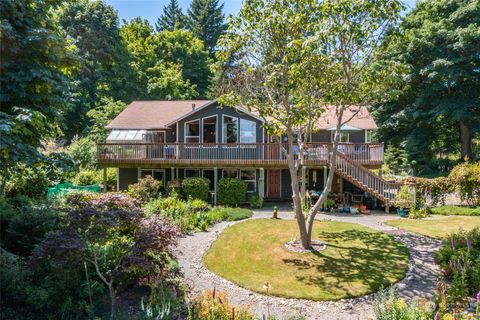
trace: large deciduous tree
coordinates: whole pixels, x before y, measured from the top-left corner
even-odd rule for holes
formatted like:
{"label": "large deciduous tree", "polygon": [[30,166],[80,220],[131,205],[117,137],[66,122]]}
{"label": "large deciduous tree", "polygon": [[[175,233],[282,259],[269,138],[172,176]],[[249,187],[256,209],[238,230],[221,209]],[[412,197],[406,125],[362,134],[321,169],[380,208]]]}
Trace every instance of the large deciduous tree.
{"label": "large deciduous tree", "polygon": [[225,32],[226,28],[225,19],[223,9],[224,4],[219,4],[219,0],[193,0],[190,7],[187,12],[187,27],[195,36],[204,42],[205,46],[209,51],[212,56],[216,49],[217,42],[220,36]]}
{"label": "large deciduous tree", "polygon": [[376,105],[376,116],[382,127],[381,132],[385,139],[390,139],[398,145],[406,140],[406,146],[417,173],[427,172],[429,163],[441,153],[454,153],[472,159],[471,140],[473,135],[480,133],[480,57],[479,53],[480,43],[480,0],[439,0],[418,2],[415,8],[407,15],[402,23],[385,40],[377,55],[378,63],[385,66],[396,64],[403,66],[403,72],[397,76],[402,82],[399,96],[390,101]]}
{"label": "large deciduous tree", "polygon": [[[217,68],[223,70],[218,90],[223,93],[221,101],[228,105],[241,104],[249,110],[257,113],[266,120],[267,133],[287,136],[288,146],[284,149],[291,178],[292,198],[302,246],[306,248],[311,248],[312,228],[315,217],[331,189],[334,175],[338,141],[341,126],[350,120],[343,116],[345,110],[355,105],[367,105],[382,85],[383,79],[370,77],[371,54],[377,45],[378,38],[398,17],[402,4],[397,0],[363,1],[358,0],[306,1],[280,0],[251,0],[244,3],[238,16],[233,18],[226,34],[220,41]],[[330,170],[326,185],[321,197],[308,212],[303,213],[300,193],[300,174],[302,170],[305,145],[326,105],[333,105],[337,119],[334,144],[330,151]]]}
{"label": "large deciduous tree", "polygon": [[40,158],[39,149],[42,145],[42,141],[54,135],[59,124],[62,112],[66,106],[66,73],[70,70],[72,63],[72,56],[67,49],[65,40],[52,15],[52,11],[61,5],[60,1],[5,0],[0,2],[0,15],[1,19],[0,32],[0,90],[0,197],[2,196],[6,182],[16,164],[20,162],[31,163]]}
{"label": "large deciduous tree", "polygon": [[176,29],[180,29],[185,27],[185,22],[186,18],[182,11],[181,7],[179,5],[177,0],[170,0],[169,4],[163,8],[163,14],[159,17],[155,25],[157,32],[161,32],[165,30],[172,31]]}

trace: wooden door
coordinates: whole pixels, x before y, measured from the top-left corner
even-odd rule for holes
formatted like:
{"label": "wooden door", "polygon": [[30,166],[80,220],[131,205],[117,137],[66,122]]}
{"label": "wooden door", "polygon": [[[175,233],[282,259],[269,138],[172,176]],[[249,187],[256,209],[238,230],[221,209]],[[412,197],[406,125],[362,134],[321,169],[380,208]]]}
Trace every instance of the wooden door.
{"label": "wooden door", "polygon": [[267,178],[268,182],[268,198],[280,198],[280,186],[281,188],[280,179],[280,175],[281,171],[279,170],[268,170],[268,174]]}

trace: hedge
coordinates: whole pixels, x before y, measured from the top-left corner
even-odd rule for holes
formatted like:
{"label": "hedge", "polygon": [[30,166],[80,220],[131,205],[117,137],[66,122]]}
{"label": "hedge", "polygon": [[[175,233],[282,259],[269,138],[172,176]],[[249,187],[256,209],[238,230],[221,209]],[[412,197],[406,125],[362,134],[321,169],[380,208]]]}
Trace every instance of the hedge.
{"label": "hedge", "polygon": [[209,191],[210,187],[210,183],[209,179],[200,177],[191,177],[185,178],[182,182],[182,189],[184,194],[187,199],[191,198],[192,199],[199,199],[203,201],[207,201],[208,199]]}
{"label": "hedge", "polygon": [[247,187],[245,181],[237,178],[222,178],[219,182],[217,188],[217,197],[218,203],[222,205],[234,207],[245,203],[246,199],[246,195]]}

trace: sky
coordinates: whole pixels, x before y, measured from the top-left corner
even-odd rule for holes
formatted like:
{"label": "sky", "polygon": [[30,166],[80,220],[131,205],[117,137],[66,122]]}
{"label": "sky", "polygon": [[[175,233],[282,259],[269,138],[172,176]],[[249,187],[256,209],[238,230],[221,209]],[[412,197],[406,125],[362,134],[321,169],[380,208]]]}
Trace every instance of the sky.
{"label": "sky", "polygon": [[[147,19],[153,26],[163,11],[163,8],[170,0],[106,0],[106,2],[112,5],[118,12],[120,21],[127,20],[140,16],[144,19]],[[227,16],[231,14],[235,14],[241,9],[242,0],[224,0],[224,11]],[[178,0],[181,7],[186,11],[192,1],[193,0]],[[417,0],[404,0],[404,2],[408,8],[412,8],[415,4]]]}

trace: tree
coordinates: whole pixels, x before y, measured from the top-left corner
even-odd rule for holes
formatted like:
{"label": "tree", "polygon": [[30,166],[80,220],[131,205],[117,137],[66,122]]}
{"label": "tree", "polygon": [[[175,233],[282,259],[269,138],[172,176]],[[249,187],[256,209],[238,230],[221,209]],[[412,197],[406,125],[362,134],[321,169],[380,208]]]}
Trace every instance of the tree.
{"label": "tree", "polygon": [[480,58],[478,51],[480,44],[479,28],[480,4],[478,0],[460,0],[456,1],[440,0],[419,2],[416,6],[405,18],[399,27],[391,32],[377,54],[377,62],[385,67],[393,64],[402,65],[403,70],[397,76],[401,85],[398,86],[399,96],[382,104],[377,104],[375,113],[383,129],[381,133],[385,139],[391,139],[398,144],[404,142],[398,137],[407,137],[406,142],[410,160],[417,163],[417,173],[422,171],[436,158],[442,154],[455,153],[462,159],[466,157],[473,159],[471,137],[480,132],[480,78],[479,74]]}
{"label": "tree", "polygon": [[115,9],[101,0],[90,1],[82,0],[69,3],[59,12],[59,21],[66,33],[73,41],[80,59],[80,63],[74,75],[74,81],[71,89],[74,93],[71,98],[71,111],[65,116],[66,124],[65,133],[70,138],[79,133],[89,124],[85,116],[87,111],[97,106],[103,97],[110,96],[114,99],[129,102],[131,89],[131,71],[128,63],[130,58],[120,38],[119,20]]}
{"label": "tree", "polygon": [[190,7],[187,12],[187,27],[198,39],[202,40],[212,56],[216,50],[218,38],[226,31],[225,18],[223,12],[223,8],[224,4],[219,5],[219,0],[193,0]]}
{"label": "tree", "polygon": [[[395,22],[401,9],[400,1],[393,0],[371,1],[308,1],[278,0],[272,1],[255,0],[245,2],[238,16],[233,19],[226,34],[219,42],[221,50],[218,54],[217,68],[231,68],[224,72],[223,84],[219,89],[224,94],[220,101],[230,105],[243,105],[249,110],[257,113],[266,120],[267,133],[287,136],[288,145],[285,151],[290,174],[295,215],[303,248],[310,248],[314,219],[331,189],[334,176],[338,141],[341,126],[350,120],[343,116],[344,111],[354,105],[366,105],[383,84],[382,79],[370,77],[371,54],[383,32]],[[334,105],[337,118],[334,145],[330,150],[329,173],[326,185],[322,195],[305,216],[302,207],[300,192],[300,175],[303,167],[303,156],[306,142],[327,104]]]}
{"label": "tree", "polygon": [[110,98],[103,98],[100,106],[91,110],[86,113],[92,124],[87,133],[88,137],[92,140],[98,142],[103,142],[107,137],[107,131],[106,126],[117,116],[126,108],[126,104],[121,101],[115,101]]}
{"label": "tree", "polygon": [[65,98],[68,88],[64,85],[67,81],[66,74],[71,71],[74,58],[67,44],[52,15],[52,11],[61,5],[61,1],[6,0],[0,2],[0,15],[2,22],[0,28],[0,85],[1,89],[0,104],[0,197],[3,196],[5,185],[16,165],[20,162],[31,164],[37,161],[43,157],[40,151],[42,142],[57,133],[61,118],[62,112],[66,108],[67,102]]}
{"label": "tree", "polygon": [[[164,31],[158,34],[155,39],[155,53],[159,60],[168,65],[161,67],[167,70],[171,70],[181,66],[181,75],[184,81],[188,80],[191,84],[196,86],[197,96],[191,96],[191,98],[206,97],[210,82],[211,73],[210,68],[211,60],[202,42],[198,39],[190,32],[186,30],[175,30],[173,31]],[[178,65],[177,67],[173,65]]]}
{"label": "tree", "polygon": [[68,226],[65,230],[50,234],[33,252],[32,259],[38,261],[49,259],[77,261],[77,265],[83,260],[92,265],[100,281],[108,288],[111,301],[111,319],[116,319],[116,296],[119,288],[125,285],[126,279],[134,279],[138,281],[144,277],[156,275],[166,270],[172,247],[175,246],[179,232],[177,228],[171,225],[157,215],[145,216],[134,200],[125,195],[115,194],[96,195],[90,194],[72,194],[67,199],[68,209],[66,219]]}
{"label": "tree", "polygon": [[192,85],[188,79],[185,80],[182,76],[183,70],[181,65],[168,63],[159,63],[148,70],[149,77],[147,87],[147,91],[151,99],[176,100],[187,100],[198,95],[196,89],[196,85]]}
{"label": "tree", "polygon": [[165,30],[172,31],[176,29],[180,29],[184,28],[185,24],[185,20],[186,18],[182,11],[181,7],[179,5],[177,0],[170,0],[169,4],[163,8],[163,14],[158,19],[155,25],[157,32],[161,32]]}

